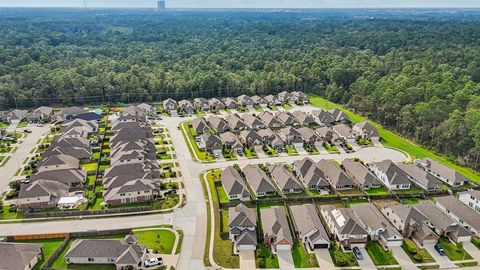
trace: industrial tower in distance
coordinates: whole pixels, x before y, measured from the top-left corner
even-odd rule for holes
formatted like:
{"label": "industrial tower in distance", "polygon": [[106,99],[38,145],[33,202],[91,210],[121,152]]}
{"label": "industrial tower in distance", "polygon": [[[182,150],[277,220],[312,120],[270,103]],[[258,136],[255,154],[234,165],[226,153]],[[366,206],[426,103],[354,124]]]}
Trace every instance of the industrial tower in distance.
{"label": "industrial tower in distance", "polygon": [[165,0],[159,0],[157,3],[157,12],[162,12],[162,13],[166,11],[165,4]]}

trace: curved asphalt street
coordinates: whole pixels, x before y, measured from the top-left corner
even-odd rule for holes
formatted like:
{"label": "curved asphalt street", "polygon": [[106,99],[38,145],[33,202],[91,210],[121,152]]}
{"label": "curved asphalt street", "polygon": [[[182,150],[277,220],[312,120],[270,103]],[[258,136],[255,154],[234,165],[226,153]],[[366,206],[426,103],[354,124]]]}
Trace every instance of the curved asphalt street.
{"label": "curved asphalt street", "polygon": [[[183,231],[184,238],[178,264],[176,269],[204,269],[203,256],[206,239],[207,220],[206,215],[206,204],[199,176],[201,172],[213,168],[222,168],[235,163],[242,165],[260,163],[291,162],[303,158],[303,156],[273,157],[248,160],[227,161],[205,164],[198,163],[193,160],[185,143],[181,131],[177,129],[179,123],[189,118],[168,117],[159,122],[168,128],[171,134],[178,161],[182,171],[186,192],[186,203],[183,208],[175,209],[173,213],[143,215],[139,216],[102,218],[52,221],[48,222],[8,223],[0,224],[0,235],[20,235],[63,232],[70,232],[138,227],[165,224],[171,224]],[[372,147],[362,149],[357,152],[349,154],[334,154],[309,156],[316,161],[323,158],[340,160],[356,157],[366,161],[378,161],[386,159],[391,159],[397,162],[409,159],[402,153],[393,149]]]}

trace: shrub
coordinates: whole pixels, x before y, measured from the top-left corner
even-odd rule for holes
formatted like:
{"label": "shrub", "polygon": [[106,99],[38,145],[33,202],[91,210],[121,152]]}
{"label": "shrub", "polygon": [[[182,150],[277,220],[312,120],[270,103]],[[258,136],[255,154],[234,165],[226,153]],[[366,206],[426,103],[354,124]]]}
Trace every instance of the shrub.
{"label": "shrub", "polygon": [[420,261],[418,262],[423,261],[423,257],[419,254],[416,254],[412,256],[415,261]]}

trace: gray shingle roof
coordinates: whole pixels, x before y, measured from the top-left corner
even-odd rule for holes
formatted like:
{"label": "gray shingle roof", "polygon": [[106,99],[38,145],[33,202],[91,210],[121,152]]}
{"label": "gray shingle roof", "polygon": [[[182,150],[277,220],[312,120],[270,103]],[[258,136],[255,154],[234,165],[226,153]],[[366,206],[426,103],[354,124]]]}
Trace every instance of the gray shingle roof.
{"label": "gray shingle roof", "polygon": [[246,185],[246,184],[238,171],[232,166],[229,166],[225,168],[221,174],[220,179],[225,190],[229,195],[235,195],[240,194],[243,196],[249,196],[250,194]]}
{"label": "gray shingle roof", "polygon": [[315,230],[319,232],[309,237],[312,242],[313,242],[319,239],[324,239],[329,242],[329,237],[317,213],[316,208],[313,204],[305,204],[303,205],[294,205],[290,206],[291,212],[295,225],[297,231],[299,235],[299,238],[304,239],[305,235]]}
{"label": "gray shingle roof", "polygon": [[425,164],[425,167],[429,169],[433,172],[437,174],[446,179],[448,179],[452,182],[456,184],[457,183],[461,183],[466,181],[470,181],[470,179],[469,179],[455,170],[452,169],[440,163],[429,158],[424,158],[421,163]]}
{"label": "gray shingle roof", "polygon": [[241,203],[234,207],[230,207],[228,211],[228,219],[229,217],[228,226],[231,227],[255,227],[257,226],[257,222],[256,211],[253,209],[247,207],[243,204]]}
{"label": "gray shingle roof", "polygon": [[451,196],[436,197],[435,200],[437,204],[441,205],[447,209],[460,219],[473,228],[477,231],[480,231],[480,214],[474,210],[463,203],[454,196],[450,195]]}
{"label": "gray shingle roof", "polygon": [[312,114],[317,117],[320,122],[324,124],[331,124],[335,122],[335,120],[332,114],[327,111],[326,111],[322,109],[318,109],[320,110],[316,110],[312,111]]}
{"label": "gray shingle roof", "polygon": [[46,171],[36,173],[31,176],[30,180],[32,181],[41,180],[39,179],[57,181],[66,184],[70,186],[74,185],[78,185],[84,182],[87,175],[87,173],[85,170],[71,169],[73,170],[68,169],[64,170]]}
{"label": "gray shingle roof", "polygon": [[213,129],[217,131],[222,130],[228,130],[229,128],[229,127],[226,121],[222,118],[215,116],[209,116],[207,119],[208,123],[212,126]]}
{"label": "gray shingle roof", "polygon": [[56,181],[44,180],[39,180],[33,182],[29,184],[22,184],[19,193],[19,199],[30,198],[49,196],[55,198],[59,198],[68,196],[69,186],[60,182]]}
{"label": "gray shingle roof", "polygon": [[402,238],[401,234],[395,229],[383,215],[375,206],[373,203],[363,203],[359,204],[353,204],[351,207],[355,213],[366,227],[370,229],[370,231],[379,231],[377,230],[382,229],[386,230],[381,234],[387,239],[394,236]]}
{"label": "gray shingle roof", "polygon": [[320,160],[317,164],[318,168],[324,172],[332,186],[334,187],[353,186],[356,184],[337,166],[331,161],[324,160]]}
{"label": "gray shingle roof", "polygon": [[277,244],[280,241],[285,240],[292,244],[293,244],[293,239],[291,235],[284,207],[277,206],[269,208],[265,208],[260,210],[262,219],[262,227],[264,235],[272,236],[276,237],[276,242],[273,244]]}
{"label": "gray shingle roof", "polygon": [[352,160],[346,159],[342,162],[342,164],[345,170],[354,180],[359,182],[360,185],[381,185],[382,183],[378,178],[363,165],[359,162],[356,162]]}
{"label": "gray shingle roof", "polygon": [[269,169],[272,177],[274,178],[278,185],[282,190],[286,190],[295,189],[295,190],[302,189],[301,185],[293,174],[289,171],[287,169],[284,165],[272,165]]}
{"label": "gray shingle roof", "polygon": [[379,162],[375,162],[373,165],[377,166],[379,170],[386,174],[387,177],[389,182],[394,185],[409,184],[411,184],[406,173],[390,160],[386,160]]}
{"label": "gray shingle roof", "polygon": [[243,169],[247,182],[248,182],[254,191],[256,193],[260,193],[265,192],[267,193],[272,192],[276,192],[276,190],[271,180],[263,170],[256,166],[248,165],[246,165]]}
{"label": "gray shingle roof", "polygon": [[439,189],[441,186],[441,181],[421,168],[419,165],[415,164],[398,164],[397,166],[401,169],[408,175],[412,178],[409,178],[418,185],[423,188],[428,190],[429,189]]}
{"label": "gray shingle roof", "polygon": [[34,267],[33,265],[29,266],[29,264],[35,257],[39,255],[42,245],[36,244],[24,243],[20,243],[0,242],[0,264],[1,269],[12,270],[19,270],[30,269]]}

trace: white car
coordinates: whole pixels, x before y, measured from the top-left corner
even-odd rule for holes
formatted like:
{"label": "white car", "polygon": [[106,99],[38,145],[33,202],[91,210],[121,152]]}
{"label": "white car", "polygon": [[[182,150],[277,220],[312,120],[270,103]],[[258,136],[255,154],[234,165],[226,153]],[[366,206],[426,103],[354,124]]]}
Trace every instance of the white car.
{"label": "white car", "polygon": [[144,266],[148,268],[148,267],[152,266],[156,266],[164,264],[163,263],[163,261],[161,257],[157,258],[151,258],[145,261],[144,262]]}

